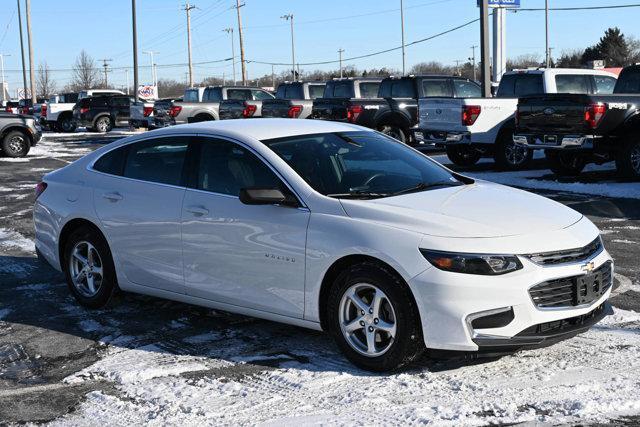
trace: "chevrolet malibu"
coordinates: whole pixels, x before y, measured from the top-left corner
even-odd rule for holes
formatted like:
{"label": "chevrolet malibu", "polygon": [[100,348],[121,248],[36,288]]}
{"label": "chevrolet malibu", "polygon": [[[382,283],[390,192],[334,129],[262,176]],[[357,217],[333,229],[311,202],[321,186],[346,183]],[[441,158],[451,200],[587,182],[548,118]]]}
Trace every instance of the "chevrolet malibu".
{"label": "chevrolet malibu", "polygon": [[330,332],[349,360],[366,370],[385,371],[403,366],[428,350],[462,352],[466,355],[496,354],[545,345],[584,331],[608,314],[607,300],[612,289],[613,263],[600,238],[598,229],[583,215],[556,202],[523,191],[458,175],[409,147],[375,131],[348,124],[308,120],[265,119],[212,122],[178,126],[129,137],[102,148],[57,171],[47,174],[37,187],[34,214],[37,254],[66,275],[69,289],[81,306],[103,308],[120,289]]}

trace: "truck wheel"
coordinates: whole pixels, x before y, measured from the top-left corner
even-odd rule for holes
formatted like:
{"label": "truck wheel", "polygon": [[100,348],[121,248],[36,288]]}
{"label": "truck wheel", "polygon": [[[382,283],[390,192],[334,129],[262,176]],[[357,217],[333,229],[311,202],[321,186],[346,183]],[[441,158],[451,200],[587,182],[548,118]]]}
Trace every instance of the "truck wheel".
{"label": "truck wheel", "polygon": [[579,175],[587,164],[585,157],[579,154],[566,152],[559,152],[551,150],[546,150],[545,155],[548,162],[550,170],[555,174],[559,176],[574,176]]}
{"label": "truck wheel", "polygon": [[478,162],[482,155],[479,151],[475,150],[473,147],[466,145],[453,145],[446,147],[446,152],[448,157],[450,161],[459,166],[467,167],[475,165]]}
{"label": "truck wheel", "polygon": [[104,116],[99,118],[95,121],[93,128],[97,131],[103,133],[105,133],[111,131],[113,127],[110,117]]}
{"label": "truck wheel", "polygon": [[3,139],[2,142],[2,151],[9,157],[14,158],[23,157],[27,155],[30,149],[30,142],[25,134],[20,131],[17,130],[9,132]]}
{"label": "truck wheel", "polygon": [[378,130],[382,133],[395,139],[403,143],[407,143],[408,139],[407,134],[401,127],[393,125],[382,125]]}
{"label": "truck wheel", "polygon": [[65,117],[60,118],[57,123],[57,128],[58,126],[59,131],[66,133],[71,133],[75,131],[77,126],[72,117],[65,116]]}
{"label": "truck wheel", "polygon": [[622,147],[622,149],[616,155],[616,166],[619,174],[627,178],[640,179],[640,140],[626,142]]}
{"label": "truck wheel", "polygon": [[210,121],[214,120],[212,116],[205,114],[198,114],[192,119],[191,123],[195,123],[200,122]]}
{"label": "truck wheel", "polygon": [[495,162],[498,168],[505,170],[521,170],[527,167],[530,163],[533,157],[533,151],[524,147],[516,145],[513,141],[513,131],[502,131],[499,135],[496,141],[494,155]]}

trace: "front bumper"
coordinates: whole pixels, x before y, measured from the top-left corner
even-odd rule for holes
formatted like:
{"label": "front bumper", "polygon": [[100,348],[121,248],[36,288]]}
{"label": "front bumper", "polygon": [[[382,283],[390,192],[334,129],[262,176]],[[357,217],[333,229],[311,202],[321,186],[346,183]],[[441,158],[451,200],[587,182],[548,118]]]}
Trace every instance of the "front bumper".
{"label": "front bumper", "polygon": [[516,145],[532,149],[558,150],[563,149],[580,150],[592,150],[599,139],[597,136],[589,135],[568,135],[546,134],[542,135],[530,134],[514,134],[513,140]]}
{"label": "front bumper", "polygon": [[[571,278],[585,275],[584,267],[587,262],[593,262],[592,267],[599,268],[613,261],[605,249],[586,261],[550,266],[541,266],[524,257],[520,257],[524,269],[500,276],[484,276],[453,273],[431,268],[412,279],[409,283],[419,307],[425,344],[429,349],[474,352],[492,351],[497,347],[505,351],[543,344],[554,338],[564,339],[588,329],[593,323],[586,323],[574,330],[563,330],[552,336],[530,334],[532,327],[587,315],[602,306],[610,296],[612,285],[589,303],[576,306],[540,308],[534,302],[528,290],[538,284],[564,278]],[[471,319],[480,315],[508,310],[512,313],[512,320],[494,327],[474,328]],[[611,272],[613,278],[613,266]]]}

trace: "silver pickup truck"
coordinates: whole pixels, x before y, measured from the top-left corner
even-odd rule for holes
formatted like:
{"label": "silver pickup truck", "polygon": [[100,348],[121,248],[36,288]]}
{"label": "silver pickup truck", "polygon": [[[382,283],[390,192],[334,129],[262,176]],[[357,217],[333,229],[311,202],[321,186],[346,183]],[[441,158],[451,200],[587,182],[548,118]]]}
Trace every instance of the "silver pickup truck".
{"label": "silver pickup truck", "polygon": [[305,119],[309,117],[312,111],[313,104],[313,100],[322,97],[326,86],[325,82],[285,82],[278,86],[275,99],[270,99],[262,101],[262,117],[269,118],[292,118]]}

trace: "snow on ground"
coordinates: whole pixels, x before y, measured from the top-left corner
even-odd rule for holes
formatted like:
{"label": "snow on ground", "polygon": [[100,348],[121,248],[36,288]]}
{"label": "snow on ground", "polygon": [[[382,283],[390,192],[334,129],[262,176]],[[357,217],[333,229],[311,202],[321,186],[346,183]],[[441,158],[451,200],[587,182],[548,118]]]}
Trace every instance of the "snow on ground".
{"label": "snow on ground", "polygon": [[[182,353],[171,352],[161,343],[137,346],[129,339],[121,346],[114,342],[108,347],[104,359],[65,380],[71,383],[99,380],[113,381],[116,385],[116,393],[91,392],[74,412],[56,421],[52,425],[134,425],[139,424],[168,425],[246,425],[350,424],[369,425],[405,424],[466,425],[486,425],[492,423],[536,422],[553,423],[598,422],[640,411],[640,314],[616,309],[614,314],[585,334],[548,348],[523,352],[494,361],[453,367],[427,362],[412,370],[389,375],[377,375],[355,369],[321,337],[302,331],[295,337],[283,337],[279,345],[287,352],[247,356],[246,349],[249,343],[245,334],[206,334],[182,339]],[[238,374],[247,363],[263,365],[261,369],[245,375]]]}
{"label": "snow on ground", "polygon": [[0,228],[0,249],[7,250],[18,250],[23,252],[30,253],[35,250],[34,242],[15,231],[9,230],[5,228]]}
{"label": "snow on ground", "polygon": [[[640,182],[603,182],[599,183],[567,182],[546,178],[552,173],[547,169],[510,172],[484,171],[480,172],[472,171],[462,173],[471,177],[506,185],[529,189],[534,189],[586,194],[599,196],[640,199]],[[616,168],[612,162],[602,165],[589,164],[585,169],[583,173],[598,171],[612,171]],[[446,155],[437,155],[431,157],[446,166],[452,166]],[[480,163],[494,162],[490,159],[482,159]]]}

